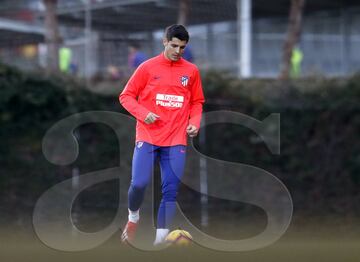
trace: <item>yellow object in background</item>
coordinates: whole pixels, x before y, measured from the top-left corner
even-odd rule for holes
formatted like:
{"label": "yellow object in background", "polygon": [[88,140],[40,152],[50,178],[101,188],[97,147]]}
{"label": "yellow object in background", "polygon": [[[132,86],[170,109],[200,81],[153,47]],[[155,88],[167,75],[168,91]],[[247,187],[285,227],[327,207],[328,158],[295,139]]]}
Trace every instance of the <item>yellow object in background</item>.
{"label": "yellow object in background", "polygon": [[29,44],[30,45],[25,45],[20,48],[21,52],[22,56],[23,56],[28,59],[31,59],[37,56],[38,52],[37,47],[37,45]]}

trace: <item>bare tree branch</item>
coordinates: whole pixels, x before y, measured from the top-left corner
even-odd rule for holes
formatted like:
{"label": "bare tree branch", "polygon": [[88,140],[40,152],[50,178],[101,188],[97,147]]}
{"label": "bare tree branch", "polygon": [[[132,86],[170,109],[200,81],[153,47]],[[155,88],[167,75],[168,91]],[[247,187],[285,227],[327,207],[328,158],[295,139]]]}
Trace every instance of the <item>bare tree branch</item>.
{"label": "bare tree branch", "polygon": [[56,13],[57,5],[57,0],[43,0],[46,9],[45,14],[45,28],[46,32],[45,36],[47,47],[47,69],[54,72],[58,71],[59,67],[59,62],[58,53],[60,41],[58,25],[58,21]]}
{"label": "bare tree branch", "polygon": [[289,78],[290,66],[292,51],[295,46],[299,41],[301,33],[302,23],[303,9],[305,4],[305,0],[291,0],[291,4],[289,16],[289,21],[287,35],[284,45],[283,50],[283,54],[281,66],[281,70],[279,78],[285,80]]}
{"label": "bare tree branch", "polygon": [[190,11],[191,0],[180,0],[179,5],[180,5],[179,8],[178,19],[177,23],[179,24],[186,25],[187,23],[187,21]]}

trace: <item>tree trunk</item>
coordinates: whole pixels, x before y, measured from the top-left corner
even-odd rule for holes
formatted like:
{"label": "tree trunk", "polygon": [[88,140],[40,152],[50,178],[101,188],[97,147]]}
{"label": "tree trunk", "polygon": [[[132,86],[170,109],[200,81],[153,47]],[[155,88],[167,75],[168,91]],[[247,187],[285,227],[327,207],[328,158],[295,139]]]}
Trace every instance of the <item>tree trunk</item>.
{"label": "tree trunk", "polygon": [[179,7],[178,19],[177,23],[182,25],[186,26],[189,13],[190,13],[190,1],[192,0],[180,0]]}
{"label": "tree trunk", "polygon": [[289,17],[289,21],[287,35],[283,48],[283,53],[281,66],[281,70],[279,78],[285,80],[289,78],[290,66],[292,51],[295,46],[299,41],[301,33],[302,23],[302,17],[305,0],[291,0],[291,4]]}
{"label": "tree trunk", "polygon": [[47,48],[47,68],[49,71],[56,72],[59,70],[59,58],[58,53],[60,41],[57,16],[56,14],[57,4],[57,0],[43,0],[46,9],[45,12],[45,37]]}

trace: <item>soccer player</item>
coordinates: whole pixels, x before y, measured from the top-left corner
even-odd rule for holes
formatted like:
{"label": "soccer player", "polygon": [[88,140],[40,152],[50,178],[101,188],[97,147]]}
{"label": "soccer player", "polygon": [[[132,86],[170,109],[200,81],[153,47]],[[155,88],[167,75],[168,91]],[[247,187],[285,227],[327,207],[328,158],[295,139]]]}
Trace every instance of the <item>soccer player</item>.
{"label": "soccer player", "polygon": [[186,154],[187,136],[192,137],[198,135],[204,98],[199,71],[195,65],[182,58],[184,51],[189,40],[189,35],[185,27],[181,25],[172,25],[166,28],[163,40],[164,50],[161,54],[142,63],[133,74],[119,97],[121,105],[137,119],[136,132],[136,141],[132,165],[132,178],[128,193],[128,221],[121,236],[123,241],[133,241],[139,220],[139,210],[144,198],[145,189],[150,180],[155,163],[159,162],[161,171],[161,183],[162,197],[158,211],[156,235],[154,245],[163,243],[168,233],[176,208],[176,196],[184,170]]}

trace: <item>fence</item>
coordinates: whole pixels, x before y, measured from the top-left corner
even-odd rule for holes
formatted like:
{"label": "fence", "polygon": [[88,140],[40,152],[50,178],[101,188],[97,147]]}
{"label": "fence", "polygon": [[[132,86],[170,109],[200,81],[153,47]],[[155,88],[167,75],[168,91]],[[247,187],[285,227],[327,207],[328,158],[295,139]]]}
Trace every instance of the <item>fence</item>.
{"label": "fence", "polygon": [[[303,53],[302,70],[302,75],[323,74],[329,76],[344,76],[360,70],[360,8],[353,8],[334,11],[326,11],[309,14],[305,13],[302,35],[299,46]],[[162,49],[161,39],[163,31],[146,32],[131,34],[125,34],[116,30],[116,28],[108,28],[103,31],[92,30],[92,38],[85,38],[85,28],[71,28],[63,26],[61,31],[64,39],[63,44],[73,50],[73,61],[78,67],[78,76],[105,74],[111,68],[117,67],[120,72],[127,73],[127,58],[128,54],[127,47],[130,41],[137,40],[141,44],[144,51],[150,56],[158,54]],[[191,36],[190,45],[195,57],[195,62],[202,70],[211,68],[229,71],[235,74],[239,66],[237,24],[233,20],[234,14],[229,14],[229,21],[189,26]],[[251,69],[253,77],[275,77],[279,74],[283,43],[285,39],[288,21],[287,17],[277,17],[261,18],[255,17],[252,22],[252,40]],[[25,46],[12,45],[11,47],[3,47],[0,52],[0,58],[3,62],[27,69],[44,66],[44,52],[36,52],[36,55],[23,52]],[[86,52],[86,48],[90,48],[91,52]],[[39,50],[36,44],[33,48]]]}

